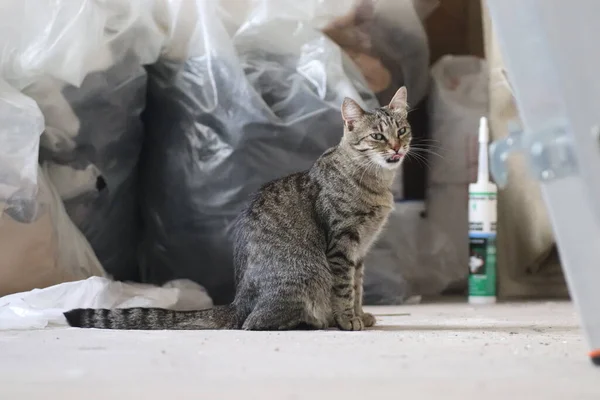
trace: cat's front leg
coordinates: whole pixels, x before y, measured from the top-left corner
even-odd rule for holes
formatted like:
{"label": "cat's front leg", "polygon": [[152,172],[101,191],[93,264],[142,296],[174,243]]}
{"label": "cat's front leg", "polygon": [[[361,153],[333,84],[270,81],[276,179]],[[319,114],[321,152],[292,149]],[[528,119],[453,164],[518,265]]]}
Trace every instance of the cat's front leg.
{"label": "cat's front leg", "polygon": [[361,318],[365,327],[370,327],[374,326],[376,322],[376,318],[372,314],[364,312],[362,307],[363,295],[363,287],[364,265],[362,260],[357,263],[355,270],[354,283],[354,292],[355,296],[354,303],[354,309],[355,315]]}
{"label": "cat's front leg", "polygon": [[327,256],[333,277],[332,298],[332,310],[335,323],[339,329],[343,330],[356,331],[364,329],[363,319],[355,314],[355,290],[354,283],[356,266],[352,261],[350,252],[338,246],[328,253]]}

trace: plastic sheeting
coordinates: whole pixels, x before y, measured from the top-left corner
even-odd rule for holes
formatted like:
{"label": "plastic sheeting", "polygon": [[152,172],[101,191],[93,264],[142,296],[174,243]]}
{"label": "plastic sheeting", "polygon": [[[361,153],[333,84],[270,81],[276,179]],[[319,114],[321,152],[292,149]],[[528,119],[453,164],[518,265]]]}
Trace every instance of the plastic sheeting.
{"label": "plastic sheeting", "polygon": [[93,277],[86,280],[64,283],[42,289],[14,294],[0,298],[0,330],[7,329],[38,329],[50,327],[64,327],[68,325],[63,313],[73,308],[119,308],[142,307],[156,307],[179,310],[198,310],[212,307],[212,302],[210,298],[202,287],[188,280],[177,280],[166,283],[163,287],[157,287],[150,285],[115,282],[105,278]]}
{"label": "plastic sheeting", "polygon": [[365,107],[376,107],[378,102],[366,86],[361,74],[339,48],[314,27],[299,20],[278,19],[271,8],[269,20],[262,20],[259,7],[257,18],[252,17],[231,36],[218,17],[214,3],[204,2],[198,19],[206,54],[188,59],[181,67],[164,62],[150,68],[149,96],[145,117],[147,141],[141,166],[143,211],[145,231],[141,253],[143,280],[158,283],[177,277],[191,278],[206,287],[216,303],[228,302],[233,296],[233,269],[230,236],[231,223],[253,192],[269,180],[309,168],[323,151],[339,142],[342,131],[339,107],[345,95],[362,100]]}

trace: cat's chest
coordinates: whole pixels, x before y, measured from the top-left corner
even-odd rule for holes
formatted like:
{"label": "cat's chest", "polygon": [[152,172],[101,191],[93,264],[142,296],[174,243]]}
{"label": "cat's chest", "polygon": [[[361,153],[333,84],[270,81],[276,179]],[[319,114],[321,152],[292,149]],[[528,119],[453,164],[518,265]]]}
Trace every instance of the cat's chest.
{"label": "cat's chest", "polygon": [[359,243],[360,252],[364,254],[369,249],[380,233],[386,222],[392,209],[390,205],[384,204],[370,207],[368,210],[361,214],[357,221],[355,226],[357,230],[358,236],[360,238]]}
{"label": "cat's chest", "polygon": [[329,220],[329,236],[328,249],[335,241],[342,241],[351,245],[352,253],[351,257],[363,258],[373,243],[377,238],[385,224],[393,207],[393,199],[390,192],[389,196],[384,195],[376,198],[359,199],[343,210],[343,213],[329,213],[327,216]]}
{"label": "cat's chest", "polygon": [[362,235],[366,238],[371,234],[376,234],[376,232],[380,230],[387,220],[390,212],[392,208],[384,207],[374,207],[373,209],[360,216],[357,221],[357,227]]}

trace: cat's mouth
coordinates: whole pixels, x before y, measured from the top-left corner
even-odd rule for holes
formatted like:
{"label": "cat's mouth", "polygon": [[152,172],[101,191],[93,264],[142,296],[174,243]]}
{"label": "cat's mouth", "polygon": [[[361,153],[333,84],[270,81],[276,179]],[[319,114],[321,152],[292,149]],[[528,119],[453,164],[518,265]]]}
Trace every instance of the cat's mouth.
{"label": "cat's mouth", "polygon": [[398,163],[402,160],[404,155],[402,154],[395,154],[390,157],[386,159],[386,162],[392,164]]}

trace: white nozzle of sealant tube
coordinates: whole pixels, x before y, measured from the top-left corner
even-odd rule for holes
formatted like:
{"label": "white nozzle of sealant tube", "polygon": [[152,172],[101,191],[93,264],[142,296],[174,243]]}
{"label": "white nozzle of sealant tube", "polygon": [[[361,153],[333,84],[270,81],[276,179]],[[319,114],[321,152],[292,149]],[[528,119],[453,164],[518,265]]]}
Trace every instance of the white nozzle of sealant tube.
{"label": "white nozzle of sealant tube", "polygon": [[478,138],[479,143],[478,164],[478,177],[477,182],[489,182],[488,150],[489,136],[489,132],[488,125],[486,117],[481,117],[480,120]]}

